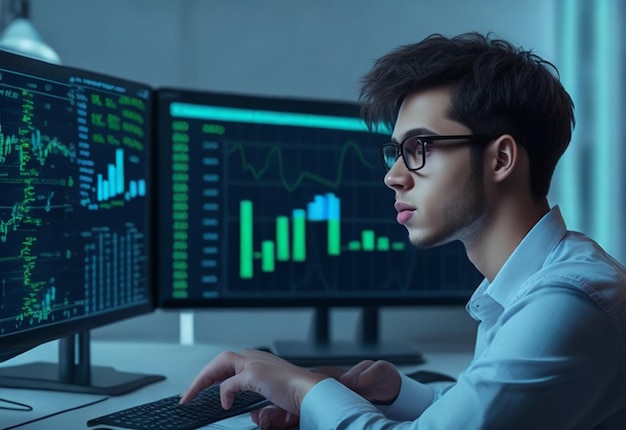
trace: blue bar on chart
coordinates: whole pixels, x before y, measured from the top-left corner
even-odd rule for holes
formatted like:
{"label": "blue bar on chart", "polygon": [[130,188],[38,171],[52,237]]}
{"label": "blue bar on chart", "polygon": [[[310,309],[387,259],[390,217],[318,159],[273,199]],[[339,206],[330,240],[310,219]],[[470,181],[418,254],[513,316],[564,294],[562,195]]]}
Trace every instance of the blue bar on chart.
{"label": "blue bar on chart", "polygon": [[116,157],[115,164],[109,164],[108,167],[107,177],[106,181],[101,173],[97,175],[97,201],[105,201],[111,198],[124,193],[124,149],[116,149]]}
{"label": "blue bar on chart", "polygon": [[129,190],[126,196],[127,200],[134,198],[138,196],[146,196],[146,184],[144,178],[136,181],[132,179],[129,183]]}
{"label": "blue bar on chart", "polygon": [[116,190],[115,195],[122,195],[124,192],[124,178],[125,174],[124,169],[124,153],[123,149],[116,149],[116,158],[115,169],[116,173],[115,177],[116,181],[115,188]]}
{"label": "blue bar on chart", "polygon": [[327,193],[323,195],[315,195],[313,202],[307,203],[307,221],[317,221],[340,220],[340,199],[332,193]]}
{"label": "blue bar on chart", "polygon": [[314,196],[314,201],[307,204],[307,219],[310,221],[327,221],[327,251],[328,255],[337,256],[341,254],[341,237],[340,214],[340,199],[332,193],[325,193],[327,194]]}

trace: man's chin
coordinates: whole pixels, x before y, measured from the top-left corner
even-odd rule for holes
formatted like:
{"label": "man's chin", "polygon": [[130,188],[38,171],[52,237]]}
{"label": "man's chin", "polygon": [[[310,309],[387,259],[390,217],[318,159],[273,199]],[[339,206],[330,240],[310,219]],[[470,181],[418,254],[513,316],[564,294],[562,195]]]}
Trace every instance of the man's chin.
{"label": "man's chin", "polygon": [[419,233],[409,231],[409,240],[411,244],[417,248],[426,249],[435,247],[443,245],[452,241],[449,237],[439,237],[435,235],[430,235],[423,233],[417,234]]}
{"label": "man's chin", "polygon": [[432,241],[427,238],[421,237],[413,237],[409,236],[409,240],[412,245],[417,248],[422,249],[427,249],[437,245],[434,245]]}

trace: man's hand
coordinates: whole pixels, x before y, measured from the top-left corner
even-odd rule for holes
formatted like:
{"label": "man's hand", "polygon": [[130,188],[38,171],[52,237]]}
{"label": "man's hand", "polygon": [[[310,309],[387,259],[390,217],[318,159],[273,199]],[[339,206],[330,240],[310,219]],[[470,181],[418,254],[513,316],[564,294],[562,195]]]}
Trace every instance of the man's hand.
{"label": "man's hand", "polygon": [[384,361],[375,361],[367,360],[359,363],[340,376],[338,380],[344,385],[370,401],[379,404],[390,404],[396,399],[399,393],[401,385],[401,377],[400,373],[391,363]]}
{"label": "man's hand", "polygon": [[[393,403],[400,390],[401,380],[400,372],[391,364],[383,361],[364,361],[349,369],[343,367],[333,366],[318,367],[313,370],[317,374],[331,377],[336,379],[349,388],[374,403],[383,404]],[[251,412],[252,420],[262,429],[290,429],[298,423],[299,416],[273,405]]]}
{"label": "man's hand", "polygon": [[271,405],[255,410],[251,411],[251,419],[260,429],[264,430],[268,429],[283,430],[291,429],[299,423],[299,416],[288,412],[273,405]]}
{"label": "man's hand", "polygon": [[208,387],[220,383],[221,406],[226,409],[231,408],[236,392],[250,390],[260,394],[280,408],[292,414],[299,415],[301,403],[307,392],[318,382],[328,376],[298,367],[272,354],[256,350],[244,350],[239,353],[229,351],[222,353],[203,368],[182,397],[180,402],[184,404],[192,400],[199,392]]}

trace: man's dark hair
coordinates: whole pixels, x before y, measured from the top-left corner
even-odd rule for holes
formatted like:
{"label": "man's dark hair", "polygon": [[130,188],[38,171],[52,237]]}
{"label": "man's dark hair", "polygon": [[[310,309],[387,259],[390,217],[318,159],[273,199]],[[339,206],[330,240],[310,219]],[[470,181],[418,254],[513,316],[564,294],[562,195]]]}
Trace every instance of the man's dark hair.
{"label": "man's dark hair", "polygon": [[[473,133],[494,136],[510,133],[529,155],[531,191],[536,199],[546,197],[557,161],[568,146],[575,123],[572,100],[561,84],[555,67],[532,52],[514,47],[510,42],[475,33],[466,33],[450,38],[436,33],[418,43],[402,46],[377,60],[371,70],[363,79],[360,97],[363,117],[370,128],[382,123],[393,127],[400,105],[407,96],[426,89],[448,86],[453,90],[449,118],[468,126]],[[482,145],[474,145],[474,151],[482,151]]]}

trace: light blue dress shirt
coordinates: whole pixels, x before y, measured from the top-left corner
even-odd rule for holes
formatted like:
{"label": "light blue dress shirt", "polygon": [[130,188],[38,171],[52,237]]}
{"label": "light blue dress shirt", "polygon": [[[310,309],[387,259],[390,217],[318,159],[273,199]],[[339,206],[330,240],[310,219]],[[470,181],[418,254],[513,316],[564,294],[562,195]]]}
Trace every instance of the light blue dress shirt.
{"label": "light blue dress shirt", "polygon": [[333,379],[322,380],[305,396],[301,411],[300,430],[342,430],[459,429],[538,430],[581,429],[626,430],[626,270],[590,239],[579,233],[567,231],[559,210],[556,206],[538,222],[522,241],[491,283],[483,281],[467,304],[467,310],[479,323],[474,358],[455,384],[439,389],[403,377],[399,396],[391,406],[377,408]]}

